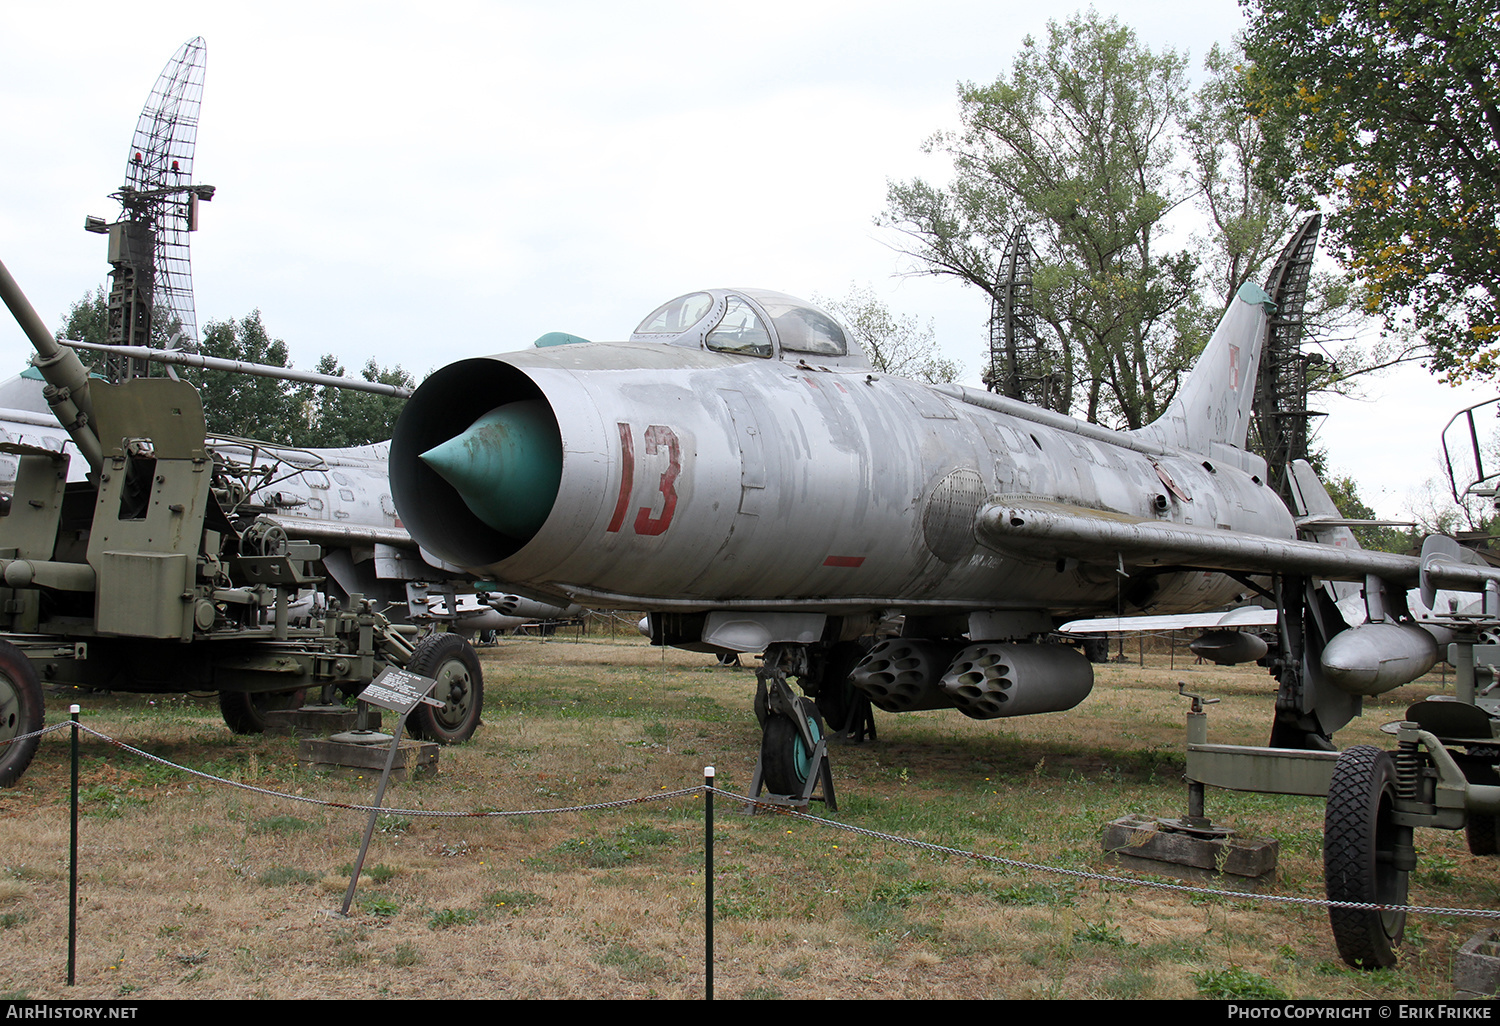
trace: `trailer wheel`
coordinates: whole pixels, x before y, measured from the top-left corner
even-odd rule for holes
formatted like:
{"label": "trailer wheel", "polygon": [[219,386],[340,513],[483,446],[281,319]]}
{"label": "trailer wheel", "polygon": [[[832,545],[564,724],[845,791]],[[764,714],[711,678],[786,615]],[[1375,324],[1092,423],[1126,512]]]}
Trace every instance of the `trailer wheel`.
{"label": "trailer wheel", "polygon": [[[1394,823],[1396,788],[1395,766],[1390,754],[1371,746],[1353,746],[1342,753],[1335,767],[1326,804],[1324,844],[1325,886],[1328,900],[1387,905],[1406,905],[1410,870],[1397,866],[1397,849],[1410,846],[1411,829]],[[1369,969],[1395,965],[1395,948],[1402,941],[1406,916],[1404,910],[1329,908],[1330,924],[1340,955],[1348,965]]]}
{"label": "trailer wheel", "polygon": [[[812,770],[812,755],[793,718],[779,714],[767,715],[763,731],[761,751],[762,779],[768,791],[778,795],[800,795]],[[815,704],[810,699],[798,698],[809,722],[815,742],[822,737],[821,724]]]}
{"label": "trailer wheel", "polygon": [[1465,831],[1467,846],[1471,854],[1481,856],[1500,854],[1500,818],[1493,814],[1469,813],[1466,818]]}
{"label": "trailer wheel", "polygon": [[218,698],[222,718],[232,732],[241,735],[263,734],[268,725],[267,712],[299,708],[305,703],[306,689],[298,689],[293,691],[272,693],[268,692],[256,693],[221,691]]}
{"label": "trailer wheel", "polygon": [[39,737],[31,737],[21,741],[11,740],[22,735],[34,733],[42,728],[44,720],[44,699],[39,679],[28,658],[11,643],[0,641],[0,787],[11,785],[21,776],[31,761],[39,744]]}
{"label": "trailer wheel", "polygon": [[404,669],[422,676],[435,678],[438,682],[430,696],[444,703],[441,708],[423,703],[409,716],[408,729],[414,737],[449,744],[468,740],[480,724],[483,696],[482,672],[477,655],[471,645],[458,634],[439,633],[423,638]]}

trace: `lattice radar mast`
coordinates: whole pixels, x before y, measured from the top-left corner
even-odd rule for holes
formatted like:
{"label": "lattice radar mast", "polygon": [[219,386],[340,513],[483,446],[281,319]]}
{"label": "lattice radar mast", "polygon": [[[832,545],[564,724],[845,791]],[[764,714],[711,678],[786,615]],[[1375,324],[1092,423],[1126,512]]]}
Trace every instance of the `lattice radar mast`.
{"label": "lattice radar mast", "polygon": [[1032,296],[1034,253],[1024,226],[1016,225],[997,273],[997,283],[992,293],[992,310],[989,324],[990,340],[989,363],[984,379],[989,390],[1045,408],[1066,412],[1069,400],[1060,374],[1058,353],[1045,343],[1038,329],[1038,320]]}
{"label": "lattice radar mast", "polygon": [[1311,270],[1321,223],[1320,213],[1308,217],[1290,239],[1267,276],[1265,288],[1277,308],[1271,319],[1258,375],[1253,411],[1262,453],[1267,459],[1270,484],[1286,502],[1291,498],[1286,469],[1291,461],[1308,457],[1309,420],[1324,414],[1308,409],[1308,366],[1323,363],[1320,354],[1303,352],[1304,315]]}
{"label": "lattice radar mast", "polygon": [[[192,184],[192,168],[204,79],[206,45],[200,36],[183,44],[161,72],[139,116],[128,155],[124,186],[110,196],[122,204],[122,217],[112,224],[95,217],[86,218],[86,229],[108,235],[112,285],[108,303],[108,343],[196,351],[198,338],[192,287],[188,232],[196,230],[198,203],[213,199],[214,186]],[[105,359],[105,375],[114,381],[148,374],[146,362],[109,354]]]}

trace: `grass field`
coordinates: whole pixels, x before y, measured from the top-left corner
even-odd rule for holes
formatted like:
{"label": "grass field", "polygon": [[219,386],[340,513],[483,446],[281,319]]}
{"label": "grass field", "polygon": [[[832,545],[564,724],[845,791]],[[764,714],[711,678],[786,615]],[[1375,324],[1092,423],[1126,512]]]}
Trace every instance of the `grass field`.
{"label": "grass field", "polygon": [[[0,794],[0,995],[10,998],[699,998],[704,993],[702,797],[603,811],[519,818],[382,817],[351,917],[337,917],[365,821],[359,814],[205,783],[86,737],[83,746],[78,986],[66,988],[68,739],[62,731],[47,737],[20,785]],[[779,816],[744,816],[717,799],[715,996],[727,998],[938,998],[1449,997],[1452,955],[1482,920],[1414,916],[1398,968],[1367,974],[1342,967],[1322,910],[1197,896],[995,867]],[[1182,815],[1183,713],[1175,682],[1222,700],[1209,711],[1211,741],[1263,744],[1273,686],[1263,670],[1196,667],[1180,651],[1169,669],[1167,655],[1101,668],[1094,694],[1074,713],[979,723],[952,712],[878,715],[880,741],[833,750],[841,822],[1009,859],[1113,873],[1098,843],[1101,825],[1126,813]],[[548,808],[633,798],[697,785],[711,763],[724,790],[747,789],[759,745],[750,705],[754,672],[715,667],[711,658],[623,641],[551,639],[482,650],[487,688],[484,724],[471,743],[442,751],[440,774],[391,787],[388,807],[459,812]],[[163,757],[261,787],[336,802],[368,802],[375,780],[346,780],[299,771],[294,740],[230,736],[212,699],[90,695],[49,699],[49,724],[80,700],[87,725]],[[1321,802],[1211,791],[1209,815],[1282,844],[1277,893],[1321,898]],[[1494,861],[1468,855],[1461,834],[1423,831],[1413,904],[1491,908],[1500,904]],[[1435,678],[1376,699],[1339,741],[1381,743],[1376,727],[1439,685]]]}

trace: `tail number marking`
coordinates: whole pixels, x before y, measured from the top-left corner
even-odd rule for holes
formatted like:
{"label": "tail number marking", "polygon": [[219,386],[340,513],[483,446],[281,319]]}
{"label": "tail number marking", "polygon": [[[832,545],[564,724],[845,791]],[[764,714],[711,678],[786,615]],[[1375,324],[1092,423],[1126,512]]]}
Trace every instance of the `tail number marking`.
{"label": "tail number marking", "polygon": [[[656,455],[666,449],[667,464],[658,481],[658,489],[662,497],[661,512],[653,516],[652,506],[640,506],[633,523],[633,530],[637,535],[656,536],[665,532],[671,524],[677,503],[676,482],[681,470],[681,447],[678,437],[669,426],[651,425],[645,429],[643,451],[646,456]],[[633,488],[637,461],[631,425],[620,421],[618,425],[622,454],[620,490],[612,517],[606,529],[610,534],[619,532],[625,521]]]}

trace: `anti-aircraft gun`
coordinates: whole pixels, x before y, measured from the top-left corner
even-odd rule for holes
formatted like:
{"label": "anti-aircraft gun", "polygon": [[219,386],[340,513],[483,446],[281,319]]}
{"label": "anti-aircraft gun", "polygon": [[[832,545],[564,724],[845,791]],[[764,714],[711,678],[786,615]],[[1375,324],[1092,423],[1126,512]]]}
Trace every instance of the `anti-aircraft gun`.
{"label": "anti-aircraft gun", "polygon": [[[298,602],[321,585],[324,550],[312,525],[305,533],[246,498],[255,473],[232,446],[216,446],[208,439],[201,399],[191,384],[169,378],[133,378],[114,385],[91,379],[75,351],[55,341],[1,263],[0,294],[37,350],[33,362],[46,380],[46,399],[89,468],[86,481],[68,483],[69,453],[9,442],[0,447],[20,462],[9,515],[0,517],[0,744],[42,728],[44,682],[120,691],[167,693],[219,690],[230,727],[250,728],[265,709],[319,689],[325,702],[358,690],[388,664],[439,679],[434,695],[443,706],[422,706],[409,723],[413,734],[444,742],[465,741],[479,723],[483,681],[476,655],[464,638],[387,620],[360,593],[316,603]],[[15,782],[38,747],[33,738],[0,746],[0,787]],[[342,535],[353,542],[360,528],[347,524]]]}

